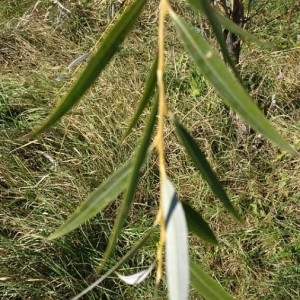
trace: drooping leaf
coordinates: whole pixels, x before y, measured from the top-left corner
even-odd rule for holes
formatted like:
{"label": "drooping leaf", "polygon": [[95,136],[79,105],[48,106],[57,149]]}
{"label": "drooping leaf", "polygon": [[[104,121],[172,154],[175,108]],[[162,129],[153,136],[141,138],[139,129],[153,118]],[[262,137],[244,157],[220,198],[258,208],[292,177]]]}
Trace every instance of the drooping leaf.
{"label": "drooping leaf", "polygon": [[226,104],[234,110],[255,130],[259,132],[279,146],[282,150],[286,150],[292,154],[298,154],[281,136],[273,127],[254,103],[241,84],[236,79],[232,73],[228,69],[222,60],[214,51],[209,44],[196,33],[185,21],[180,19],[172,10],[170,14],[187,51],[194,60],[196,64],[201,70],[204,75],[210,82]]}
{"label": "drooping leaf", "polygon": [[117,275],[121,280],[130,285],[135,285],[140,283],[146,279],[148,277],[152,270],[154,266],[154,263],[153,263],[146,269],[137,273],[130,275],[122,275],[116,272]]}
{"label": "drooping leaf", "polygon": [[65,222],[52,234],[46,239],[51,240],[62,236],[77,228],[78,227],[101,211],[117,198],[120,193],[124,191],[128,184],[128,178],[130,177],[133,167],[133,163],[131,159],[127,163],[115,172],[93,192],[89,196]]}
{"label": "drooping leaf", "polygon": [[41,126],[22,139],[29,139],[38,135],[51,126],[67,113],[80,99],[86,92],[106,66],[116,52],[118,51],[119,47],[132,28],[141,12],[147,0],[135,0],[125,11],[117,22],[112,28],[104,39],[96,53],[90,60],[88,64],[81,74],[78,79],[64,98],[52,112]]}
{"label": "drooping leaf", "polygon": [[256,44],[261,47],[264,48],[271,48],[271,47],[268,43],[260,41],[255,35],[250,33],[242,28],[242,27],[238,25],[228,18],[224,16],[220,13],[216,11],[214,11],[214,13],[216,16],[218,20],[224,27],[225,28],[231,32],[232,32],[244,39]]}
{"label": "drooping leaf", "polygon": [[208,184],[213,192],[219,199],[227,210],[238,220],[240,220],[240,217],[231,203],[226,193],[206,158],[204,153],[201,151],[196,142],[184,127],[179,122],[175,120],[174,125],[175,123],[175,128],[176,134],[181,142],[185,148],[189,156],[192,160],[194,164],[200,172],[204,179]]}
{"label": "drooping leaf", "polygon": [[221,51],[225,60],[229,65],[239,80],[241,81],[241,80],[240,76],[232,59],[229,53],[220,23],[216,16],[215,11],[211,4],[210,0],[189,0],[190,3],[204,14],[205,14],[215,34],[217,40],[220,46]]}
{"label": "drooping leaf", "polygon": [[133,170],[131,175],[129,184],[127,192],[125,198],[120,207],[116,219],[112,233],[110,237],[108,245],[103,256],[101,264],[97,270],[98,273],[103,269],[107,261],[115,247],[118,238],[134,198],[134,196],[139,179],[139,175],[140,169],[143,164],[145,160],[150,143],[156,120],[157,111],[158,105],[158,96],[153,104],[149,119],[146,126],[143,136],[142,142],[138,150],[134,163]]}
{"label": "drooping leaf", "polygon": [[[250,33],[245,30],[240,26],[235,23],[227,17],[223,15],[219,12],[211,7],[210,12],[213,15],[214,23],[219,22],[219,24],[223,25],[226,29],[245,39],[250,41],[264,48],[271,48],[268,44],[261,41],[254,35]],[[201,12],[204,13],[203,5],[208,5],[206,1],[193,0],[189,0],[190,4]]]}
{"label": "drooping leaf", "polygon": [[187,226],[184,211],[181,203],[177,197],[173,184],[167,179],[165,179],[162,184],[163,213],[166,226],[166,266],[167,280],[169,299],[172,300],[183,300],[188,299],[189,291],[189,265],[188,242],[188,237]]}
{"label": "drooping leaf", "polygon": [[191,261],[190,263],[191,279],[192,286],[207,300],[233,300],[233,298],[223,289],[221,285],[220,285],[203,271],[195,262]]}
{"label": "drooping leaf", "polygon": [[154,231],[156,227],[151,227],[149,231],[128,251],[115,265],[102,276],[87,288],[73,298],[71,299],[73,300],[77,300],[79,299],[90,291],[98,285],[108,277],[116,271],[127,261],[142,247],[149,238]]}
{"label": "drooping leaf", "polygon": [[125,139],[130,133],[132,129],[137,123],[138,120],[140,116],[143,112],[150,100],[156,85],[156,74],[157,68],[158,58],[157,55],[153,63],[149,74],[147,79],[146,84],[143,95],[135,112],[134,116],[131,121],[125,134],[123,139]]}
{"label": "drooping leaf", "polygon": [[217,175],[214,172],[210,166],[206,158],[204,153],[201,151],[196,142],[186,129],[179,122],[175,120],[174,125],[175,123],[175,128],[176,134],[183,145],[194,164],[200,172],[204,179],[208,184],[213,192],[220,200],[226,209],[238,220],[240,220],[240,217],[231,203],[226,193],[218,179]]}
{"label": "drooping leaf", "polygon": [[217,240],[213,232],[210,228],[209,226],[202,217],[196,210],[186,203],[182,203],[184,210],[187,222],[188,228],[191,232],[198,236],[201,239],[207,242],[214,244],[218,244]]}

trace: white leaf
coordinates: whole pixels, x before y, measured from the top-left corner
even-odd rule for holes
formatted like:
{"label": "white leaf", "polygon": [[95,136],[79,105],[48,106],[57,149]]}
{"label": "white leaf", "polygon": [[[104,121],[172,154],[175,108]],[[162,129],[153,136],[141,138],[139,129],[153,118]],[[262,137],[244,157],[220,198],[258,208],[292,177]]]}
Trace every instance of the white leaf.
{"label": "white leaf", "polygon": [[146,279],[152,270],[154,266],[154,262],[150,267],[144,270],[132,275],[127,275],[129,276],[122,275],[116,272],[117,275],[121,280],[130,285],[135,285],[140,283]]}
{"label": "white leaf", "polygon": [[68,74],[64,74],[60,75],[56,77],[56,81],[66,81],[70,79],[70,75]]}
{"label": "white leaf", "polygon": [[83,53],[83,54],[79,56],[70,63],[67,67],[67,69],[70,69],[78,65],[83,61],[84,61],[88,58],[88,54],[87,53]]}
{"label": "white leaf", "polygon": [[168,290],[170,300],[184,300],[188,299],[189,289],[189,266],[188,243],[188,234],[186,220],[183,208],[181,203],[177,197],[175,191],[173,184],[167,179],[163,182],[162,189],[162,194],[164,217],[166,225],[166,266]]}

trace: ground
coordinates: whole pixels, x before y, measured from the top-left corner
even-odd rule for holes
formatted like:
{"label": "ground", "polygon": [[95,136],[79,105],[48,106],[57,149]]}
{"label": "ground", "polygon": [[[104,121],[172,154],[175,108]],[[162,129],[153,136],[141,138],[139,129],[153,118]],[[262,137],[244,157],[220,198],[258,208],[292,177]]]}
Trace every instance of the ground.
{"label": "ground", "polygon": [[[157,2],[152,0],[133,31],[109,66],[74,110],[36,140],[24,142],[18,139],[43,121],[55,104],[68,89],[85,64],[69,70],[68,65],[82,53],[91,53],[113,22],[106,13],[110,1],[61,1],[65,9],[53,1],[1,1],[0,6],[0,269],[0,299],[68,299],[87,287],[105,249],[121,197],[104,211],[79,229],[51,243],[40,237],[51,234],[97,186],[132,155],[140,139],[144,126],[144,116],[131,135],[122,144],[120,141],[139,101],[147,74],[152,62],[156,45],[157,17]],[[176,35],[173,27],[168,23],[166,50],[167,67],[166,72],[167,96],[170,108],[188,128],[203,149],[235,205],[245,218],[244,224],[237,224],[223,209],[199,175],[176,140],[171,128],[166,129],[166,146],[167,172],[175,185],[180,199],[195,206],[214,230],[219,241],[219,246],[211,246],[191,236],[191,255],[237,299],[295,299],[299,298],[300,262],[299,225],[300,173],[299,160],[282,152],[270,142],[264,140],[258,149],[253,149],[255,134],[242,137],[238,134],[225,106],[189,59]],[[267,50],[243,41],[239,70],[249,93],[275,127],[296,149],[300,151],[300,98],[299,77],[300,71],[299,10],[293,1],[272,1],[263,6],[255,4],[249,16],[256,14],[247,25],[247,29],[271,47]],[[142,172],[139,187],[130,216],[110,265],[122,257],[153,222],[157,209],[158,172],[156,165],[157,158],[153,156]],[[142,284],[135,287],[128,287],[112,276],[91,292],[86,299],[153,299],[155,274]],[[122,273],[133,273],[150,264],[155,256],[157,235],[122,268]],[[214,43],[212,34],[205,20],[184,1],[174,1],[174,9],[203,32],[204,37]],[[158,298],[165,299],[167,290],[163,282],[158,289]],[[190,299],[202,299],[192,290]],[[65,81],[57,80],[63,75],[70,77]]]}

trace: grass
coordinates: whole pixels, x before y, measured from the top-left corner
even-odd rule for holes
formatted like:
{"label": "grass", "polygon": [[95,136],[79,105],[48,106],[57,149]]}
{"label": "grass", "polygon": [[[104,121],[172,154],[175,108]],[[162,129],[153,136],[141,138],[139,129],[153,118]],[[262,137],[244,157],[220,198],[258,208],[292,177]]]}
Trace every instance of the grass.
{"label": "grass", "polygon": [[[72,14],[65,13],[50,1],[44,1],[35,8],[36,1],[28,0],[19,5],[18,1],[0,2],[0,137],[1,141],[0,152],[0,299],[68,299],[83,290],[91,281],[90,274],[99,263],[109,237],[119,200],[79,229],[51,243],[39,238],[53,232],[87,195],[111,173],[130,157],[142,132],[144,121],[140,122],[132,134],[123,144],[119,142],[139,100],[146,75],[150,67],[156,43],[156,3],[149,4],[138,25],[116,57],[80,104],[58,124],[38,139],[26,145],[17,139],[42,121],[55,103],[58,95],[66,91],[71,82],[59,82],[55,80],[75,57],[92,48],[109,24],[106,14],[106,2],[92,1],[73,1],[65,4]],[[186,56],[174,33],[174,28],[170,26],[167,38],[167,91],[170,107],[186,125],[197,139],[236,205],[245,217],[245,223],[239,226],[226,214],[207,188],[175,139],[171,129],[166,129],[166,150],[169,176],[176,186],[181,200],[189,202],[198,208],[217,234],[220,243],[218,247],[208,245],[192,238],[191,252],[198,262],[238,299],[297,299],[299,295],[300,260],[299,229],[299,160],[280,153],[275,146],[265,140],[259,150],[252,149],[254,135],[243,138],[237,135],[224,106]],[[300,145],[299,132],[300,126],[298,77],[299,73],[299,42],[296,38],[299,27],[293,1],[272,1],[249,23],[249,30],[256,33],[260,38],[275,45],[275,50],[262,50],[253,45],[243,45],[240,70],[251,95],[286,139],[299,150]],[[154,157],[143,172],[133,208],[114,256],[109,263],[111,267],[150,226],[156,213],[158,176]],[[125,286],[113,276],[87,295],[87,299],[153,299],[154,279],[153,273],[151,278],[137,287]],[[150,265],[155,256],[155,236],[120,272],[128,274]],[[184,1],[177,1],[175,9],[203,29],[207,38],[212,39],[206,23],[188,7]],[[159,287],[158,298],[165,299],[166,289],[164,283]],[[191,291],[191,300],[200,298]],[[276,105],[271,105],[272,97],[276,99]],[[75,78],[77,73],[72,71],[71,78]]]}

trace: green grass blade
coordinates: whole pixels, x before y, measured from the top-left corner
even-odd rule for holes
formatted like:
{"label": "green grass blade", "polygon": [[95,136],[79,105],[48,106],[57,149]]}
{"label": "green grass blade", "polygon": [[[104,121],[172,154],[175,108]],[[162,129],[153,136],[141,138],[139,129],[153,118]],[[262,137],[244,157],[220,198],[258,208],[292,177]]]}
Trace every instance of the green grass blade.
{"label": "green grass blade", "polygon": [[209,44],[192,29],[189,26],[185,21],[180,19],[173,11],[171,15],[183,43],[187,51],[194,60],[197,66],[200,68],[204,75],[211,83],[222,98],[224,102],[234,110],[255,130],[261,133],[267,138],[271,140],[283,150],[285,150],[293,154],[298,154],[281,136],[273,127],[254,103],[241,84],[236,79],[232,73],[228,70],[225,64],[219,56],[214,51]]}
{"label": "green grass blade", "polygon": [[97,286],[109,276],[119,269],[122,265],[132,257],[145,243],[149,238],[154,231],[156,227],[152,227],[131,249],[109,270],[102,276],[87,288],[79,294],[75,296],[72,300],[77,300],[79,299],[90,291]]}
{"label": "green grass blade", "polygon": [[131,121],[125,134],[123,139],[125,139],[130,133],[132,129],[137,123],[140,116],[143,112],[150,100],[156,85],[156,73],[157,69],[158,57],[156,56],[151,68],[150,73],[147,79],[146,84],[142,98],[140,102],[139,103],[138,107],[135,112],[135,114]]}
{"label": "green grass blade", "polygon": [[147,0],[136,0],[130,5],[122,15],[119,20],[104,39],[96,53],[91,59],[75,84],[71,88],[67,95],[65,97],[51,113],[43,124],[27,136],[27,138],[33,138],[51,126],[67,113],[79,100],[85,93],[103,70],[116,52],[118,51],[119,47],[135,23],[141,11]]}
{"label": "green grass blade", "polygon": [[141,144],[138,150],[134,163],[133,169],[128,188],[124,201],[122,203],[117,216],[112,233],[110,237],[108,245],[103,257],[100,267],[97,269],[97,273],[101,271],[105,265],[107,261],[114,249],[124,223],[127,216],[133,200],[137,185],[138,185],[140,169],[144,162],[146,157],[149,146],[151,141],[151,137],[154,130],[156,119],[158,104],[158,97],[156,97],[156,100],[153,104],[152,109],[144,133],[143,139]]}
{"label": "green grass blade", "polygon": [[128,184],[128,179],[132,171],[133,167],[132,159],[123,166],[115,172],[103,183],[94,191],[87,198],[68,219],[65,223],[64,223],[52,234],[46,239],[51,240],[62,236],[77,228],[78,227],[101,211],[117,198],[120,193],[124,191]]}
{"label": "green grass blade", "polygon": [[234,72],[237,77],[241,81],[240,75],[239,74],[233,61],[229,53],[224,37],[222,29],[220,25],[220,23],[216,16],[214,8],[211,5],[210,0],[188,0],[192,6],[193,6],[199,10],[204,14],[205,14],[208,20],[209,21],[214,32],[217,40],[220,46],[221,51],[225,60],[229,65]]}
{"label": "green grass blade", "polygon": [[176,133],[179,139],[185,148],[188,154],[192,160],[194,164],[200,172],[205,180],[208,184],[215,195],[221,201],[223,205],[227,210],[229,212],[238,220],[240,220],[240,217],[231,203],[226,193],[213,170],[212,169],[204,154],[197,145],[195,141],[185,128],[179,122],[175,120],[175,127]]}
{"label": "green grass blade", "polygon": [[221,285],[220,285],[203,271],[195,262],[191,261],[190,263],[191,281],[192,286],[207,300],[233,300],[233,298],[223,289]]}
{"label": "green grass blade", "polygon": [[176,194],[173,184],[167,179],[165,179],[162,184],[163,213],[166,226],[166,269],[168,292],[170,300],[181,300],[188,299],[189,291],[189,265],[188,242],[188,234],[186,218],[182,205]]}
{"label": "green grass blade", "polygon": [[218,243],[216,238],[213,232],[210,228],[208,224],[196,210],[186,203],[182,203],[186,217],[187,222],[189,230],[201,239],[207,242],[217,245]]}

